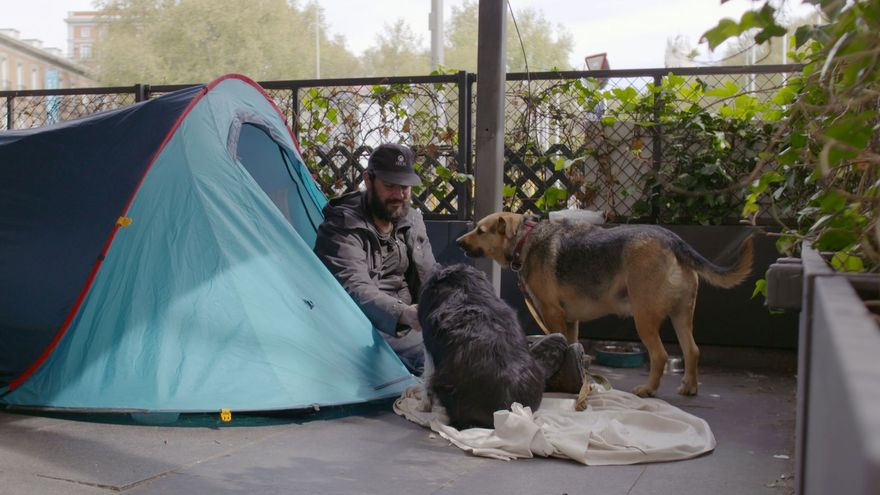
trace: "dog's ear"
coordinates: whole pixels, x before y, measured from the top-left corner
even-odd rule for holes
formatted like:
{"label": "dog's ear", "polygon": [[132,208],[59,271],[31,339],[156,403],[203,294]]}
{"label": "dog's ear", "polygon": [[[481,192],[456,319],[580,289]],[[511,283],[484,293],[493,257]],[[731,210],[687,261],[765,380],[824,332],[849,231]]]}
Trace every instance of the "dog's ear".
{"label": "dog's ear", "polygon": [[506,238],[510,239],[514,238],[519,227],[520,222],[519,217],[511,216],[500,216],[497,221],[496,228],[496,233],[504,233]]}

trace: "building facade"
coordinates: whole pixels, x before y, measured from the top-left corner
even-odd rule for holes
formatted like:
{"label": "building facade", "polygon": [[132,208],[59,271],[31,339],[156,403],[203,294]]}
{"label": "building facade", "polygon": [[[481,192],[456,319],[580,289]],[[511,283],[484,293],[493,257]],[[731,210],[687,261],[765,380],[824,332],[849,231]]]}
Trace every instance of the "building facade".
{"label": "building facade", "polygon": [[69,11],[65,21],[68,26],[68,43],[67,52],[70,59],[83,64],[88,64],[93,55],[93,48],[99,37],[102,27],[98,21],[98,12],[92,11]]}
{"label": "building facade", "polygon": [[96,86],[95,81],[91,79],[85,67],[64,57],[60,49],[54,48],[43,48],[41,40],[31,39],[21,39],[19,31],[12,29],[0,29],[0,91],[10,91],[69,88]]}

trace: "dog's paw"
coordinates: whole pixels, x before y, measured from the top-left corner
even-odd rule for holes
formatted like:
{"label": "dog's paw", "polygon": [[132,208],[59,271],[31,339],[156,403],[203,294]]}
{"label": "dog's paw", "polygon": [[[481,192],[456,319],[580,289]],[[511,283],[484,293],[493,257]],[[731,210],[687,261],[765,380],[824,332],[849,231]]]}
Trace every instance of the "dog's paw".
{"label": "dog's paw", "polygon": [[404,397],[421,401],[423,400],[427,394],[423,384],[417,383],[406,388],[403,394]]}
{"label": "dog's paw", "polygon": [[431,394],[425,393],[419,400],[418,406],[418,410],[422,412],[431,412],[433,407],[434,402]]}
{"label": "dog's paw", "polygon": [[677,391],[680,395],[689,396],[694,396],[698,394],[698,385],[696,382],[692,383],[688,383],[684,379],[679,387],[678,387]]}
{"label": "dog's paw", "polygon": [[448,415],[444,407],[438,403],[433,409],[432,412],[434,413],[436,421],[444,425],[447,425],[451,422]]}
{"label": "dog's paw", "polygon": [[640,397],[655,397],[656,389],[651,388],[647,385],[640,385],[632,389],[632,393]]}

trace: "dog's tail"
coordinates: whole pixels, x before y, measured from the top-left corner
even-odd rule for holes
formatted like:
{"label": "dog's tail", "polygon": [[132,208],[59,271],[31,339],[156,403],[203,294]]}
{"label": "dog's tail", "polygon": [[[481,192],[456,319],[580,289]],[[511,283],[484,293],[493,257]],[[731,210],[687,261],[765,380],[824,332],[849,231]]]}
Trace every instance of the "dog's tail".
{"label": "dog's tail", "polygon": [[724,267],[718,265],[708,260],[686,243],[682,243],[676,254],[680,261],[692,267],[702,279],[714,286],[725,288],[733,287],[744,281],[750,275],[754,254],[754,242],[753,235],[749,235],[739,246],[737,259],[734,264]]}

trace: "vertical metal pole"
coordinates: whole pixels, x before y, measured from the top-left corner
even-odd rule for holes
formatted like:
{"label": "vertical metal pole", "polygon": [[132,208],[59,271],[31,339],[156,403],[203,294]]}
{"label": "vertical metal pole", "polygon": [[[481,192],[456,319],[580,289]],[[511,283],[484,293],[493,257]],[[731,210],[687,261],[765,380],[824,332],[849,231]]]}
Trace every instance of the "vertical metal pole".
{"label": "vertical metal pole", "polygon": [[140,102],[145,101],[148,97],[148,87],[150,86],[140,83],[134,85],[135,102]]}
{"label": "vertical metal pole", "polygon": [[318,5],[316,2],[315,7],[315,42],[316,64],[316,74],[315,78],[320,80],[320,36],[319,38],[320,30],[320,10],[318,9]]}
{"label": "vertical metal pole", "polygon": [[[478,11],[478,53],[477,106],[476,117],[475,214],[477,220],[502,208],[504,141],[504,104],[506,72],[506,13],[504,0],[480,0]],[[500,270],[497,264],[485,258],[477,260],[476,266],[486,272],[495,287],[496,293],[500,293]]]}
{"label": "vertical metal pole", "polygon": [[[653,110],[652,145],[653,168],[655,173],[659,173],[662,166],[662,156],[663,152],[661,123],[662,99],[658,97],[659,93],[655,93],[654,99]],[[651,212],[652,222],[657,222],[659,212],[658,212],[655,204],[651,200]],[[662,73],[655,73],[653,83],[656,89],[662,86]],[[656,185],[652,187],[663,187]],[[650,190],[646,193],[651,194]]]}
{"label": "vertical metal pole", "polygon": [[[749,52],[749,64],[747,65],[753,66],[756,64],[757,58],[757,44],[753,40],[753,44]],[[755,90],[755,74],[756,73],[752,72],[749,77],[749,92],[754,94]]]}
{"label": "vertical metal pole", "polygon": [[12,130],[14,126],[14,119],[13,115],[14,109],[14,97],[10,96],[6,98],[7,114],[7,130]]}
{"label": "vertical metal pole", "polygon": [[291,106],[291,119],[290,126],[296,140],[299,145],[299,131],[298,127],[299,117],[299,98],[300,86],[295,86],[291,88],[292,95]]}
{"label": "vertical metal pole", "polygon": [[429,28],[431,32],[431,70],[438,70],[443,65],[444,61],[443,30],[444,23],[443,20],[443,0],[431,0],[431,11],[429,17]]}
{"label": "vertical metal pole", "polygon": [[[457,75],[458,95],[458,149],[457,153],[458,171],[462,173],[471,174],[472,170],[470,161],[471,149],[470,135],[471,129],[471,94],[467,71],[459,71]],[[457,206],[457,219],[462,220],[469,218],[470,210],[470,198],[471,186],[469,182],[456,184]]]}

